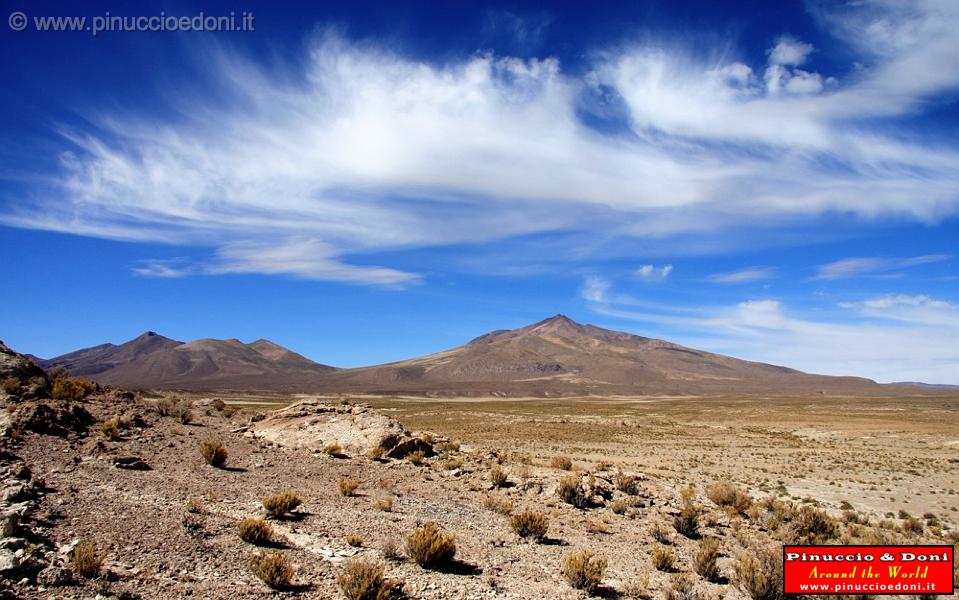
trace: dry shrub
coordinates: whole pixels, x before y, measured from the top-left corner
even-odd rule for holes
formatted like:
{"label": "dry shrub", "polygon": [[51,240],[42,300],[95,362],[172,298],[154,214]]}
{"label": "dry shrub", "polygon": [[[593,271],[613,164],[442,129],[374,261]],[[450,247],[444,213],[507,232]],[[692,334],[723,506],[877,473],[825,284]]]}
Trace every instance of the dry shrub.
{"label": "dry shrub", "polygon": [[731,507],[740,513],[745,513],[750,507],[752,503],[752,499],[750,495],[742,491],[728,481],[720,481],[709,486],[706,491],[708,498],[713,502],[719,506]]}
{"label": "dry shrub", "polygon": [[193,407],[192,402],[185,400],[180,400],[175,403],[171,412],[171,415],[175,417],[181,424],[185,425],[191,423],[193,419]]}
{"label": "dry shrub", "polygon": [[367,458],[376,461],[382,460],[385,453],[385,450],[380,446],[376,446],[368,450],[366,454]]}
{"label": "dry shrub", "polygon": [[102,439],[109,441],[117,441],[121,439],[121,417],[115,417],[102,423],[99,428],[99,434]]}
{"label": "dry shrub", "polygon": [[820,544],[825,543],[837,537],[841,531],[837,521],[822,511],[809,506],[804,506],[794,512],[791,530],[792,539],[798,544]]}
{"label": "dry shrub", "polygon": [[393,496],[385,495],[374,499],[373,504],[374,508],[381,511],[387,512],[391,512],[393,508],[394,500]]}
{"label": "dry shrub", "polygon": [[455,536],[443,533],[435,523],[427,523],[416,527],[408,537],[406,545],[409,556],[419,565],[428,569],[437,569],[449,564],[453,560],[456,551]]}
{"label": "dry shrub", "polygon": [[698,596],[695,590],[695,583],[693,579],[687,575],[678,575],[671,578],[670,582],[665,591],[665,600],[697,600]]}
{"label": "dry shrub", "polygon": [[594,593],[598,588],[604,576],[607,565],[607,559],[596,556],[592,551],[584,550],[567,556],[564,561],[562,572],[567,581],[573,588],[585,591],[590,594]]}
{"label": "dry shrub", "polygon": [[610,503],[610,509],[614,514],[621,515],[625,513],[629,506],[628,501],[621,499],[614,501]]}
{"label": "dry shrub", "polygon": [[549,525],[549,518],[544,514],[529,510],[524,510],[513,515],[510,520],[511,527],[516,534],[525,539],[530,539],[538,542],[545,538]]}
{"label": "dry shrub", "polygon": [[224,417],[229,418],[233,417],[236,414],[241,411],[241,408],[233,405],[226,405],[221,412]]}
{"label": "dry shrub", "polygon": [[583,508],[587,507],[589,500],[587,496],[581,487],[580,477],[573,475],[569,475],[561,479],[557,488],[557,494],[563,501],[578,508]]}
{"label": "dry shrub", "polygon": [[70,561],[74,571],[85,578],[93,578],[97,576],[101,569],[103,561],[103,556],[99,554],[95,546],[91,542],[84,540],[80,540],[70,552]]}
{"label": "dry shrub", "polygon": [[425,459],[426,455],[423,450],[416,450],[406,455],[405,459],[414,465],[418,465],[422,464]]}
{"label": "dry shrub", "polygon": [[651,555],[651,560],[655,568],[660,571],[668,572],[673,569],[675,562],[675,554],[671,547],[660,544],[656,544],[653,548]]}
{"label": "dry shrub", "polygon": [[917,535],[921,535],[924,531],[924,527],[922,521],[919,519],[914,517],[910,517],[903,522],[902,526],[902,530],[907,533],[911,533]]}
{"label": "dry shrub", "polygon": [[237,524],[239,536],[243,541],[259,546],[269,545],[273,538],[273,532],[270,524],[262,519],[256,518],[245,518]]}
{"label": "dry shrub", "polygon": [[490,478],[493,488],[500,488],[505,486],[507,482],[508,476],[504,470],[498,466],[494,465],[490,471]]}
{"label": "dry shrub", "polygon": [[556,456],[551,459],[550,466],[553,468],[567,471],[571,470],[573,464],[572,459],[568,456]]}
{"label": "dry shrub", "polygon": [[345,538],[348,545],[352,547],[362,547],[364,542],[364,538],[360,535],[352,534],[354,535],[349,535]]}
{"label": "dry shrub", "polygon": [[637,491],[638,479],[635,475],[627,475],[620,472],[617,475],[615,480],[616,488],[623,493],[630,495],[635,495]]}
{"label": "dry shrub", "polygon": [[3,380],[1,387],[6,394],[14,395],[19,393],[21,388],[21,383],[19,379],[15,377],[8,377]]}
{"label": "dry shrub", "polygon": [[674,527],[678,533],[688,538],[695,539],[699,534],[701,509],[688,499],[679,514],[674,517]]}
{"label": "dry shrub", "polygon": [[708,581],[713,582],[717,582],[722,579],[718,569],[717,560],[719,556],[719,550],[720,544],[718,540],[711,538],[707,538],[700,541],[698,548],[693,561],[695,572]]}
{"label": "dry shrub", "polygon": [[218,398],[214,398],[211,402],[210,406],[218,412],[223,412],[226,406],[226,404],[222,399]]}
{"label": "dry shrub", "polygon": [[649,585],[650,583],[650,574],[646,571],[625,581],[623,587],[623,596],[628,599],[633,600],[651,600],[652,596]]}
{"label": "dry shrub", "polygon": [[734,565],[734,581],[741,591],[753,600],[783,600],[784,596],[782,586],[783,576],[782,553],[780,547],[768,546],[758,546],[740,554]]}
{"label": "dry shrub", "polygon": [[346,563],[341,571],[337,574],[336,581],[341,591],[347,600],[387,600],[400,597],[401,583],[384,578],[384,566],[370,559],[354,559]]}
{"label": "dry shrub", "polygon": [[485,508],[494,512],[504,515],[508,515],[512,513],[513,508],[513,504],[511,500],[491,495],[487,495],[484,500],[483,504]]}
{"label": "dry shrub", "polygon": [[54,399],[69,401],[79,401],[94,393],[97,389],[96,384],[89,380],[78,378],[63,377],[54,380],[51,394]]}
{"label": "dry shrub", "polygon": [[669,545],[673,544],[672,533],[668,527],[668,526],[661,522],[657,522],[653,524],[650,532],[653,538],[658,542],[662,544]]}
{"label": "dry shrub", "polygon": [[294,569],[290,560],[280,552],[255,553],[248,559],[248,567],[251,572],[273,589],[282,590],[289,588],[294,574]]}
{"label": "dry shrub", "polygon": [[338,481],[338,487],[340,495],[347,497],[351,497],[354,496],[360,484],[359,481],[347,478],[340,478]]}
{"label": "dry shrub", "polygon": [[451,457],[447,458],[438,464],[438,468],[444,470],[451,471],[462,468],[464,464],[463,460],[457,457]]}
{"label": "dry shrub", "polygon": [[302,504],[302,497],[291,491],[284,492],[272,495],[262,500],[262,504],[270,517],[279,518],[289,513]]}
{"label": "dry shrub", "polygon": [[381,544],[380,551],[383,557],[389,560],[398,561],[403,559],[403,552],[400,544],[394,538],[388,538]]}
{"label": "dry shrub", "polygon": [[323,451],[328,455],[333,457],[337,457],[342,455],[342,448],[340,444],[334,442],[324,446]]}
{"label": "dry shrub", "polygon": [[220,441],[213,438],[210,438],[201,442],[199,447],[201,455],[208,464],[217,468],[223,468],[227,460],[228,454],[226,449]]}

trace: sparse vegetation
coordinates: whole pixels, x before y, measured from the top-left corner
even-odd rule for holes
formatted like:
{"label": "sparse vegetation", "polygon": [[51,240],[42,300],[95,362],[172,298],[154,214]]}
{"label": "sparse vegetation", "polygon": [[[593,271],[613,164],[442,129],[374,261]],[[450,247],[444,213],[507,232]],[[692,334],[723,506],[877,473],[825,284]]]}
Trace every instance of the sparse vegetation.
{"label": "sparse vegetation", "polygon": [[99,434],[102,439],[109,441],[117,441],[121,439],[121,417],[115,417],[101,423],[99,430]]}
{"label": "sparse vegetation", "polygon": [[717,582],[721,580],[721,576],[718,568],[717,561],[719,554],[719,549],[720,545],[719,541],[713,538],[704,538],[700,542],[693,560],[694,570],[702,577],[706,580],[712,582]]}
{"label": "sparse vegetation", "polygon": [[698,596],[695,590],[695,581],[689,575],[681,574],[672,577],[665,591],[665,600],[697,600]]}
{"label": "sparse vegetation", "polygon": [[78,401],[87,397],[96,392],[97,388],[95,382],[80,378],[62,377],[54,380],[52,388],[51,395],[54,399],[69,401]]}
{"label": "sparse vegetation", "polygon": [[408,555],[415,562],[426,569],[437,569],[447,565],[453,560],[456,552],[455,536],[443,533],[435,523],[427,523],[416,527],[408,537],[406,545]]}
{"label": "sparse vegetation", "polygon": [[337,575],[336,580],[338,586],[347,600],[388,600],[399,597],[402,585],[395,581],[384,578],[385,569],[383,565],[369,559],[360,559],[349,560]]}
{"label": "sparse vegetation", "polygon": [[404,555],[400,544],[393,538],[387,538],[382,544],[380,548],[380,552],[385,559],[393,561],[398,561],[403,559]]}
{"label": "sparse vegetation", "polygon": [[284,492],[272,495],[262,500],[262,504],[270,517],[275,518],[280,518],[290,513],[302,504],[302,497],[291,491]]}
{"label": "sparse vegetation", "polygon": [[662,544],[669,545],[673,543],[672,533],[668,527],[668,526],[661,522],[657,521],[651,528],[650,532],[654,540]]}
{"label": "sparse vegetation", "polygon": [[564,561],[562,572],[567,581],[573,588],[585,591],[592,595],[599,587],[606,572],[607,560],[596,555],[591,551],[584,550],[567,556]]}
{"label": "sparse vegetation", "polygon": [[363,547],[364,539],[361,535],[352,534],[345,537],[346,541],[349,546],[354,547]]}
{"label": "sparse vegetation", "polygon": [[610,510],[615,514],[620,515],[625,514],[629,506],[629,502],[623,499],[615,500],[609,504]]}
{"label": "sparse vegetation", "polygon": [[668,572],[673,569],[675,562],[675,554],[672,548],[661,544],[658,544],[653,547],[651,554],[651,560],[655,568],[660,571]]}
{"label": "sparse vegetation", "polygon": [[423,450],[416,450],[406,455],[405,459],[412,464],[417,466],[422,464],[425,459],[426,455]]}
{"label": "sparse vegetation", "polygon": [[272,589],[283,590],[289,588],[295,572],[291,562],[282,552],[265,552],[251,555],[248,561],[248,569]]}
{"label": "sparse vegetation", "polygon": [[549,518],[544,514],[529,510],[524,510],[511,516],[510,523],[513,531],[522,538],[536,541],[540,541],[545,538],[549,525]]}
{"label": "sparse vegetation", "polygon": [[694,539],[698,537],[700,525],[701,509],[690,500],[687,500],[684,505],[679,514],[674,517],[674,527],[678,533],[688,538]]}
{"label": "sparse vegetation", "polygon": [[487,495],[484,500],[483,504],[485,508],[494,512],[504,515],[508,515],[512,513],[513,507],[513,503],[509,499],[491,495]]}
{"label": "sparse vegetation", "polygon": [[91,579],[97,576],[100,572],[103,561],[103,556],[99,554],[94,544],[86,540],[79,540],[70,553],[70,559],[71,565],[75,572],[84,578]]}
{"label": "sparse vegetation", "polygon": [[634,475],[627,475],[621,472],[617,474],[615,481],[616,487],[619,491],[628,495],[635,495],[637,490],[638,482],[638,478]]}
{"label": "sparse vegetation", "polygon": [[769,545],[767,546],[752,547],[747,551],[741,553],[734,565],[734,581],[741,591],[753,600],[784,600],[782,585],[782,557],[781,550],[777,547]]}
{"label": "sparse vegetation", "polygon": [[367,457],[372,460],[377,461],[382,460],[385,453],[384,449],[380,446],[375,446],[370,449],[367,453]]}
{"label": "sparse vegetation", "polygon": [[752,498],[747,494],[728,481],[720,481],[709,486],[706,491],[708,498],[717,505],[723,507],[730,507],[740,513],[744,513],[748,510],[752,503]]}
{"label": "sparse vegetation", "polygon": [[272,527],[265,520],[257,518],[245,518],[237,524],[239,536],[243,541],[259,546],[264,546],[270,544],[273,538],[273,534]]}
{"label": "sparse vegetation", "polygon": [[554,456],[551,460],[550,465],[552,468],[557,469],[564,470],[568,471],[572,469],[573,464],[572,459],[568,456]]}
{"label": "sparse vegetation", "polygon": [[626,580],[623,585],[623,596],[631,600],[649,600],[653,597],[650,591],[650,577],[649,573],[645,571],[638,575]]}
{"label": "sparse vegetation", "polygon": [[821,510],[808,506],[802,506],[793,513],[790,535],[793,542],[801,544],[818,544],[825,543],[837,537],[840,529],[837,521]]}
{"label": "sparse vegetation", "polygon": [[332,457],[339,457],[343,454],[341,445],[335,442],[324,445],[323,452]]}
{"label": "sparse vegetation", "polygon": [[393,508],[394,500],[393,496],[387,495],[381,495],[373,500],[373,506],[378,510],[385,512],[391,512]]}
{"label": "sparse vegetation", "polygon": [[508,476],[504,470],[495,464],[490,471],[490,477],[491,483],[494,488],[500,488],[505,486],[507,482]]}
{"label": "sparse vegetation", "polygon": [[223,468],[226,464],[228,454],[226,449],[220,441],[212,437],[201,442],[199,447],[201,456],[208,464],[217,468]]}
{"label": "sparse vegetation", "polygon": [[582,489],[579,476],[569,475],[561,479],[557,488],[557,495],[566,503],[579,508],[585,508],[588,504],[588,498]]}
{"label": "sparse vegetation", "polygon": [[356,491],[360,485],[359,481],[347,478],[340,478],[338,481],[338,489],[341,496],[348,497],[356,496]]}

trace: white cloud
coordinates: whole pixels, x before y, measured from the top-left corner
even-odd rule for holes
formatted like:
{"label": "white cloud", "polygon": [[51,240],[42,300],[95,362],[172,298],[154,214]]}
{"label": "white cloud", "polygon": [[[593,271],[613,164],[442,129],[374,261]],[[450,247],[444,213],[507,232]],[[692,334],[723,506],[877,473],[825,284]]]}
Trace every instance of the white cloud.
{"label": "white cloud", "polygon": [[[865,65],[854,78],[830,86],[822,74],[798,69],[810,50],[799,40],[780,40],[771,52],[765,84],[750,65],[723,52],[707,60],[687,48],[640,44],[600,53],[586,76],[566,74],[555,59],[523,60],[482,55],[438,65],[423,63],[327,33],[310,46],[304,72],[285,78],[241,57],[197,50],[198,60],[207,60],[217,98],[184,98],[178,118],[158,120],[152,115],[86,115],[97,127],[63,132],[73,147],[63,154],[57,185],[9,202],[0,221],[10,225],[129,240],[208,246],[222,261],[194,267],[196,272],[239,270],[391,285],[418,277],[386,266],[364,266],[363,256],[391,250],[453,244],[478,244],[541,232],[588,230],[612,237],[664,237],[687,232],[713,232],[746,220],[755,226],[838,212],[866,218],[887,217],[931,222],[959,212],[959,151],[955,145],[910,141],[869,123],[918,113],[931,96],[959,86],[959,7],[956,3],[925,0],[903,15],[894,3],[882,2],[869,9],[820,10],[820,21],[862,52]],[[584,125],[578,116],[600,85],[621,97],[630,136],[607,136]],[[288,239],[317,243],[319,258],[289,258]],[[866,51],[885,37],[894,40],[880,51]]]}
{"label": "white cloud", "polygon": [[671,341],[741,358],[786,366],[813,373],[863,376],[882,382],[907,381],[959,384],[959,346],[954,341],[959,338],[959,305],[922,296],[895,295],[842,304],[847,313],[838,321],[816,320],[794,316],[786,305],[774,299],[749,300],[729,306],[700,307],[697,312],[666,307],[641,312],[619,306],[614,302],[594,302],[592,306],[597,313],[656,326],[666,326],[677,333]]}
{"label": "white cloud", "polygon": [[603,303],[607,302],[607,294],[610,286],[608,281],[598,276],[589,276],[585,278],[583,287],[581,291],[582,297],[590,302]]}
{"label": "white cloud", "polygon": [[823,280],[835,280],[867,275],[885,274],[889,276],[912,267],[943,261],[949,259],[951,255],[939,254],[903,258],[865,257],[848,258],[818,266],[815,278]]}
{"label": "white cloud", "polygon": [[808,56],[814,49],[812,45],[801,41],[789,36],[784,36],[779,39],[777,43],[769,52],[769,62],[773,65],[780,65],[798,67],[805,63]]}
{"label": "white cloud", "polygon": [[751,267],[730,272],[712,274],[707,280],[718,283],[742,283],[751,282],[768,279],[776,276],[777,270],[771,267]]}
{"label": "white cloud", "polygon": [[664,280],[670,275],[673,270],[673,265],[669,264],[660,267],[650,264],[646,264],[641,266],[635,271],[635,275],[641,279],[648,281],[659,281]]}
{"label": "white cloud", "polygon": [[188,265],[186,258],[176,258],[167,260],[151,259],[142,261],[139,265],[130,269],[137,275],[146,277],[169,278],[178,278],[191,274],[192,270]]}

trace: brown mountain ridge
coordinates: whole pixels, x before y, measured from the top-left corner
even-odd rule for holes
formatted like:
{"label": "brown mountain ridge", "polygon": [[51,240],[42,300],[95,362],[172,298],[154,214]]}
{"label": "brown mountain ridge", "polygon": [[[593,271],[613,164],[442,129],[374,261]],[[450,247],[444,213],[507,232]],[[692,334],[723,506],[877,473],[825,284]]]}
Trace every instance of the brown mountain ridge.
{"label": "brown mountain ridge", "polygon": [[37,362],[45,368],[63,366],[75,375],[93,378],[101,383],[131,387],[206,390],[241,390],[459,395],[558,396],[589,394],[822,394],[891,395],[918,392],[916,387],[881,385],[864,378],[814,375],[780,366],[742,360],[681,346],[670,342],[578,323],[561,314],[524,327],[487,333],[459,347],[424,356],[377,366],[343,369],[322,365],[264,339],[246,345],[238,340],[201,339],[186,344],[149,332],[122,345],[105,344]]}

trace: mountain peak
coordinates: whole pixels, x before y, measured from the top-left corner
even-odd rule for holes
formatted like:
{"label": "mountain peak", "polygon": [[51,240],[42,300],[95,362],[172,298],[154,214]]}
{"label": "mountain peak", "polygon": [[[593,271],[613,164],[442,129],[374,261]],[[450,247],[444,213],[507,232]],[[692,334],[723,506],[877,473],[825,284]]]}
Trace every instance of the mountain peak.
{"label": "mountain peak", "polygon": [[561,313],[541,321],[525,328],[528,331],[542,333],[583,333],[586,326],[576,322]]}

